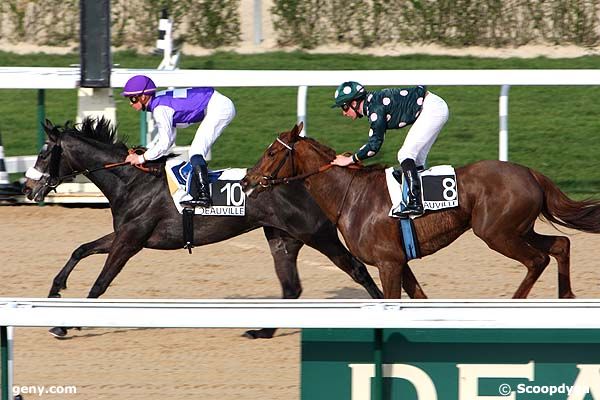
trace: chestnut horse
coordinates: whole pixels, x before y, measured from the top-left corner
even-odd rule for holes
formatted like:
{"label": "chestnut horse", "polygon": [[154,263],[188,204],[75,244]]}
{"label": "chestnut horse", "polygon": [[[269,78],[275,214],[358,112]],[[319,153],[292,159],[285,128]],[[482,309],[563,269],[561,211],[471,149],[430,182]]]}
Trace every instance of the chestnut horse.
{"label": "chestnut horse", "polygon": [[[548,178],[536,171],[513,163],[489,160],[478,162],[456,169],[459,205],[455,208],[429,212],[413,221],[423,257],[447,246],[470,228],[492,249],[525,265],[527,274],[514,294],[513,298],[526,298],[534,284],[549,263],[551,255],[558,261],[558,294],[560,298],[574,298],[570,281],[570,240],[563,236],[543,235],[534,231],[534,223],[539,216],[552,223],[590,233],[600,233],[600,201],[572,201]],[[333,167],[329,164],[335,157],[335,151],[311,138],[301,137],[302,123],[289,132],[281,133],[242,181],[245,192],[251,196],[253,191],[296,180],[303,180],[306,187],[330,220],[337,225],[350,251],[361,260],[378,268],[385,298],[399,298],[401,293],[402,270],[408,267],[407,260],[402,249],[397,220],[387,215],[392,203],[387,192],[384,168],[380,166],[353,168]]]}

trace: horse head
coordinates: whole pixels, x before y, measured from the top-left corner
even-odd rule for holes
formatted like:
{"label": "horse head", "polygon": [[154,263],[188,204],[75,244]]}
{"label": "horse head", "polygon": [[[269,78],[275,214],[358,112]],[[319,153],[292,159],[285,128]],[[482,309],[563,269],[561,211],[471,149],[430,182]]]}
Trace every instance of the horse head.
{"label": "horse head", "polygon": [[302,122],[294,126],[292,130],[280,133],[275,141],[269,145],[255,166],[248,171],[241,183],[247,195],[251,195],[255,190],[259,191],[278,184],[304,179],[311,175],[322,171],[324,166],[329,166],[329,162],[335,157],[335,152],[312,139],[301,136],[303,126]]}
{"label": "horse head", "polygon": [[109,121],[103,118],[99,119],[88,117],[78,126],[68,123],[63,127],[53,125],[51,121],[46,120],[43,126],[46,133],[47,139],[40,151],[34,165],[26,171],[26,181],[23,188],[23,192],[30,201],[42,202],[50,191],[55,189],[59,184],[81,173],[86,174],[88,167],[80,160],[89,160],[89,162],[97,162],[99,148],[94,148],[87,152],[83,151],[83,140],[75,141],[74,138],[81,137],[93,138],[100,143],[112,143],[116,134],[115,130],[111,128]]}
{"label": "horse head", "polygon": [[69,167],[62,156],[62,146],[61,148],[62,133],[59,128],[53,125],[51,121],[46,120],[43,126],[46,133],[47,139],[40,151],[33,167],[29,168],[26,172],[26,181],[23,188],[23,192],[29,200],[39,202],[43,201],[46,195],[60,184],[60,176],[69,173]]}

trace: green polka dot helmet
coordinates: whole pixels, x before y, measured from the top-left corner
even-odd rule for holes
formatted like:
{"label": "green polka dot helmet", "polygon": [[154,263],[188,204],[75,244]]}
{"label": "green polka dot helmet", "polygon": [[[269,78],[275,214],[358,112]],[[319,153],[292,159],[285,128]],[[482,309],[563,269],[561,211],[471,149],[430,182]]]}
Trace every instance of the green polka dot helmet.
{"label": "green polka dot helmet", "polygon": [[357,82],[353,81],[348,81],[339,85],[334,94],[335,104],[333,104],[331,108],[340,107],[349,102],[353,100],[357,100],[362,98],[366,95],[366,91],[363,85]]}

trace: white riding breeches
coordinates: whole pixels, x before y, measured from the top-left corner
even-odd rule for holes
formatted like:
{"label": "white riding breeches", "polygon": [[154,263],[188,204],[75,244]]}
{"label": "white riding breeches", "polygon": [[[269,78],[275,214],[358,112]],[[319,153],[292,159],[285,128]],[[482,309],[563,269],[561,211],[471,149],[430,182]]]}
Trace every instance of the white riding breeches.
{"label": "white riding breeches", "polygon": [[191,144],[189,155],[191,156],[199,154],[206,158],[212,146],[224,129],[232,120],[236,114],[235,106],[229,98],[221,94],[215,90],[207,105],[205,117],[200,124],[195,134],[195,136]]}
{"label": "white riding breeches", "polygon": [[421,113],[408,132],[403,144],[398,153],[398,160],[400,164],[406,159],[414,159],[416,166],[424,166],[429,152],[439,133],[448,119],[449,115],[448,107],[445,101],[434,93],[428,92],[427,96],[425,97]]}

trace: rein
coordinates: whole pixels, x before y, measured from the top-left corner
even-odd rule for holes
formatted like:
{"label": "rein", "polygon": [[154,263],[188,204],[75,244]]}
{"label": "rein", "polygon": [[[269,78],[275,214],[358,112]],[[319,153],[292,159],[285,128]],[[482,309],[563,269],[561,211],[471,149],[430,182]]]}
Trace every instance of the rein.
{"label": "rein", "polygon": [[[110,169],[121,166],[127,165],[130,163],[125,161],[122,162],[105,164],[99,167],[91,169],[87,169],[72,172],[61,176],[58,172],[59,168],[60,159],[62,155],[62,147],[59,139],[52,149],[48,176],[50,177],[44,185],[54,189],[62,183],[65,179],[74,177],[81,174],[85,176],[101,170]],[[151,168],[136,165],[135,167],[147,173],[154,172]],[[129,154],[135,153],[135,149],[129,149]],[[70,168],[70,163],[66,160],[66,161]]]}
{"label": "rein", "polygon": [[[293,158],[295,143],[290,146],[284,142],[278,137],[277,141],[284,146],[287,150],[286,156],[283,158],[273,172],[268,176],[264,176],[259,183],[264,188],[274,185],[283,184],[305,179],[309,177],[326,171],[335,165],[329,163],[321,166],[317,170],[298,175],[294,175],[289,177],[276,178],[277,174],[283,166],[289,157],[292,163],[292,174],[295,174],[294,156]],[[358,169],[363,168],[359,165],[351,164],[345,168]]]}
{"label": "rein", "polygon": [[306,178],[319,173],[323,172],[334,166],[331,164],[325,164],[317,169],[317,170],[294,176],[281,178],[270,178],[264,177],[263,180],[266,181],[266,185],[261,183],[261,186],[266,187],[273,185],[284,184],[295,181],[300,180],[306,179]]}

